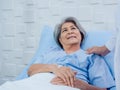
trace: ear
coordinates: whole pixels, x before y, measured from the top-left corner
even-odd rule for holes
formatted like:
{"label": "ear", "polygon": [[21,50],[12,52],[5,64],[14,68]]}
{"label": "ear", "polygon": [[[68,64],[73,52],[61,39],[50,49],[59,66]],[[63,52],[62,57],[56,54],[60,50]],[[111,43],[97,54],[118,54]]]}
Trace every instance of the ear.
{"label": "ear", "polygon": [[63,47],[63,42],[61,38],[62,37],[59,37],[59,41]]}
{"label": "ear", "polygon": [[59,36],[59,41],[62,45],[62,41],[60,37]]}

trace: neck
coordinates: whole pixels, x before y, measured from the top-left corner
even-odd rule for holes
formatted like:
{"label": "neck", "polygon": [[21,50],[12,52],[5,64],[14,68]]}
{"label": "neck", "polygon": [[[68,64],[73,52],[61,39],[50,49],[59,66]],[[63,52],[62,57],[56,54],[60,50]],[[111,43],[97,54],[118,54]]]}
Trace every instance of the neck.
{"label": "neck", "polygon": [[80,49],[80,45],[71,45],[69,46],[63,47],[66,53],[69,54],[74,52]]}

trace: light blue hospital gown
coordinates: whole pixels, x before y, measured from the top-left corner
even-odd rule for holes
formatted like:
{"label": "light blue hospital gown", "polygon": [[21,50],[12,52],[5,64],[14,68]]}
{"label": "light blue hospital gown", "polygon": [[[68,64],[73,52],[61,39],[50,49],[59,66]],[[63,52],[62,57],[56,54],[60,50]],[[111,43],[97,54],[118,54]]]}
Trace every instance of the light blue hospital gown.
{"label": "light blue hospital gown", "polygon": [[37,59],[35,63],[50,64],[57,64],[65,66],[70,67],[72,70],[77,71],[76,78],[80,79],[86,82],[95,86],[103,88],[107,88],[114,87],[115,85],[114,79],[113,78],[103,58],[97,55],[93,54],[89,55],[85,53],[86,52],[81,49],[71,54],[66,54],[65,51],[59,48],[52,47],[52,48],[45,53],[39,57]]}

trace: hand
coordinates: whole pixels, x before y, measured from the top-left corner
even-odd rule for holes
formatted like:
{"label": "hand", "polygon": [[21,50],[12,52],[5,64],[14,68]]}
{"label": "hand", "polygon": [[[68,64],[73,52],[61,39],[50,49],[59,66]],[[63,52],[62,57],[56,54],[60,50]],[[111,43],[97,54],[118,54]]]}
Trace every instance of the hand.
{"label": "hand", "polygon": [[[77,88],[81,90],[102,90],[102,89],[97,89],[95,88],[95,89],[93,89],[93,87],[92,88],[90,87],[90,85],[87,83],[83,81],[82,80],[76,79],[74,80],[73,85],[74,88]],[[51,81],[52,84],[54,84],[54,85],[65,85],[65,86],[68,86],[69,85],[60,78],[59,77],[56,77],[54,78]],[[91,89],[90,88],[91,88]]]}
{"label": "hand", "polygon": [[77,79],[75,79],[74,83],[74,87],[77,88],[84,90],[84,87],[86,87],[86,85],[84,81]]}
{"label": "hand", "polygon": [[76,78],[74,82],[74,88],[79,88],[81,90],[103,90],[101,89],[97,89],[90,86],[92,85],[90,85],[84,81]]}
{"label": "hand", "polygon": [[65,82],[59,77],[56,77],[52,79],[51,82],[52,84],[59,85],[63,85],[67,86],[69,85]]}
{"label": "hand", "polygon": [[107,48],[106,46],[100,46],[102,47],[95,46],[91,48],[88,48],[87,50],[87,54],[92,54],[93,53],[98,54],[102,56],[104,56],[110,52]]}
{"label": "hand", "polygon": [[77,73],[73,71],[68,67],[67,67],[61,66],[63,67],[55,68],[53,72],[56,76],[60,78],[66,83],[67,83],[68,86],[73,86],[73,83],[75,79],[75,74]]}

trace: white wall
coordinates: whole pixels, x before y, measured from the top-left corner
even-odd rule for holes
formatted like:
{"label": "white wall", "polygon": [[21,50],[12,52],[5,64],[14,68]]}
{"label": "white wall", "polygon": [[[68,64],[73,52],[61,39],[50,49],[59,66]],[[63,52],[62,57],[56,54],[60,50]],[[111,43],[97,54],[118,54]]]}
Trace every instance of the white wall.
{"label": "white wall", "polygon": [[35,52],[37,48],[41,30],[44,25],[49,25],[53,27],[57,23],[64,17],[67,16],[73,16],[77,18],[85,29],[88,30],[113,30],[115,27],[115,12],[117,5],[118,1],[116,0],[0,0],[0,83],[2,83],[5,81],[10,80],[14,80],[14,79],[22,70],[27,64]]}

